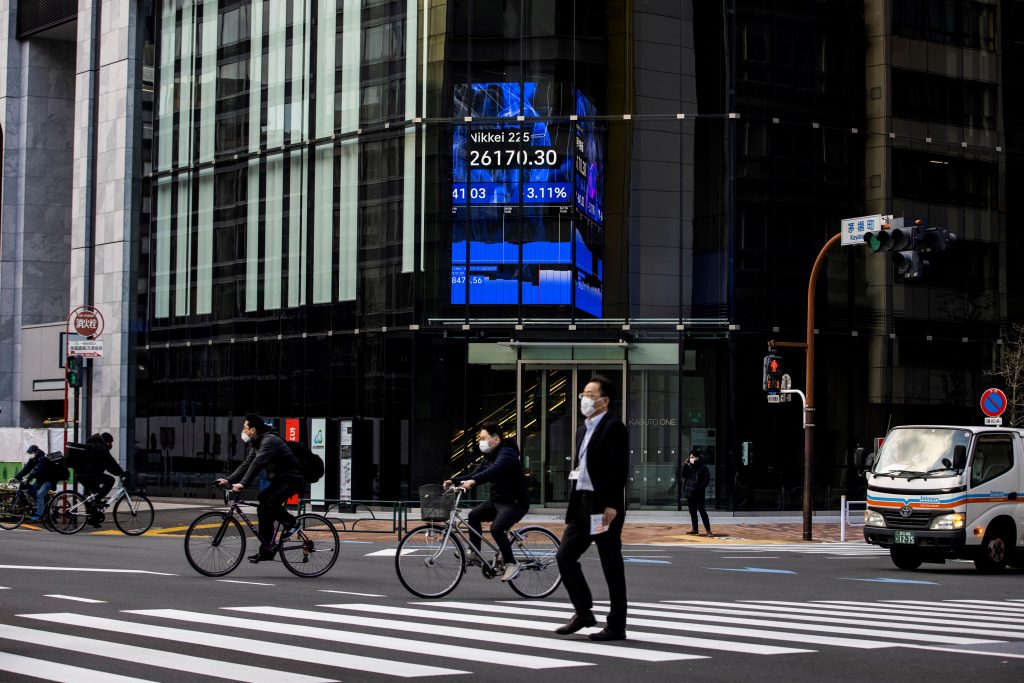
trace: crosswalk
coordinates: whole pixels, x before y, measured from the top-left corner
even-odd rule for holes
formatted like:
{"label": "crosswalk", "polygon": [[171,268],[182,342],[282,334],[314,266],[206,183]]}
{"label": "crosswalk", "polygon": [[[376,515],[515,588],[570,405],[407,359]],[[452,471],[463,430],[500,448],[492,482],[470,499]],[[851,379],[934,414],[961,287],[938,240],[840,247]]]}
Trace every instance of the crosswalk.
{"label": "crosswalk", "polygon": [[[560,600],[476,602],[419,600],[390,604],[382,602],[334,602],[298,607],[264,605],[234,606],[199,611],[173,608],[119,610],[89,604],[90,611],[30,612],[0,619],[0,681],[12,674],[53,681],[178,681],[183,673],[223,677],[256,683],[318,683],[373,675],[381,679],[473,675],[513,671],[580,670],[614,675],[615,667],[630,667],[640,663],[668,677],[681,660],[695,664],[725,656],[826,656],[830,649],[871,650],[906,648],[1024,660],[1024,600],[749,601],[701,600],[636,601],[629,604],[628,641],[602,644],[579,636],[560,638],[551,632],[573,614],[572,604]],[[606,602],[594,606],[599,622],[608,610]]]}

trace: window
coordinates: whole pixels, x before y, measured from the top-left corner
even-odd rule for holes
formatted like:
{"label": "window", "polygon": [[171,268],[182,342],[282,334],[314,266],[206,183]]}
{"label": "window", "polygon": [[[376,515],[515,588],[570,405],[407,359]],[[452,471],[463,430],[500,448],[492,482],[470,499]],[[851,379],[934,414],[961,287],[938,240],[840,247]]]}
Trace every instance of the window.
{"label": "window", "polygon": [[1013,464],[1013,445],[1010,439],[1003,437],[981,436],[977,443],[971,465],[971,487],[976,486],[994,479],[1010,470]]}

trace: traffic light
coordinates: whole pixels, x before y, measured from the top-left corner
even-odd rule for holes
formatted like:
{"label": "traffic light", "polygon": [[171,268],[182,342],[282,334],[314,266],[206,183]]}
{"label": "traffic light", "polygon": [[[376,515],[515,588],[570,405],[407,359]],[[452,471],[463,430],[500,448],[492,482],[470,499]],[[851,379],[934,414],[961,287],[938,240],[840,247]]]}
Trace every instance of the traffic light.
{"label": "traffic light", "polygon": [[77,356],[67,356],[66,369],[65,375],[67,384],[71,388],[78,388],[82,386],[83,381],[81,364]]}
{"label": "traffic light", "polygon": [[956,235],[945,228],[938,227],[924,228],[921,238],[920,252],[926,252],[945,251],[952,243],[956,241]]}
{"label": "traffic light", "polygon": [[765,356],[763,362],[763,390],[772,395],[778,394],[782,387],[782,377],[783,373],[782,358],[773,351],[769,351],[768,355]]}
{"label": "traffic light", "polygon": [[866,232],[863,239],[873,253],[889,251],[895,248],[901,248],[897,245],[903,244],[906,239],[906,230],[904,227],[902,217],[897,217],[886,223],[882,223],[879,230]]}
{"label": "traffic light", "polygon": [[921,259],[919,251],[920,245],[920,235],[923,229],[923,223],[922,219],[916,219],[913,227],[901,232],[899,244],[894,235],[894,252],[892,258],[896,268],[896,272],[908,279],[918,277],[921,273],[922,268],[926,263]]}

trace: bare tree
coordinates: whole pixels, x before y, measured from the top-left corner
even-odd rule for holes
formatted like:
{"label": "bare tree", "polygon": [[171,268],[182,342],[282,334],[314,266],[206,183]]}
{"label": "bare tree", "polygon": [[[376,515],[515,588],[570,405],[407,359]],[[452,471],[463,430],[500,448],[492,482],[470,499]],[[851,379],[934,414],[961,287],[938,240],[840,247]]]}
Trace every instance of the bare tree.
{"label": "bare tree", "polygon": [[1002,378],[1008,401],[1009,427],[1020,427],[1024,421],[1024,324],[1013,322],[1011,330],[1002,346],[1002,352],[993,371],[985,371],[989,375],[998,376]]}

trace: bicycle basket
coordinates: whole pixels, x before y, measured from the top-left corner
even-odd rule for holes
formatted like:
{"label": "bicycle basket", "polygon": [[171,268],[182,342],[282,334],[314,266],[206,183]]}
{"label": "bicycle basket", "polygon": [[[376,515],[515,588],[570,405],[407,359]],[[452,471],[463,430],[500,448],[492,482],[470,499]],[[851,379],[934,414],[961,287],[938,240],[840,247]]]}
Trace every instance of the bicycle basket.
{"label": "bicycle basket", "polygon": [[454,497],[445,495],[443,487],[435,484],[428,484],[420,487],[419,491],[421,512],[421,519],[425,521],[447,521],[454,506]]}

